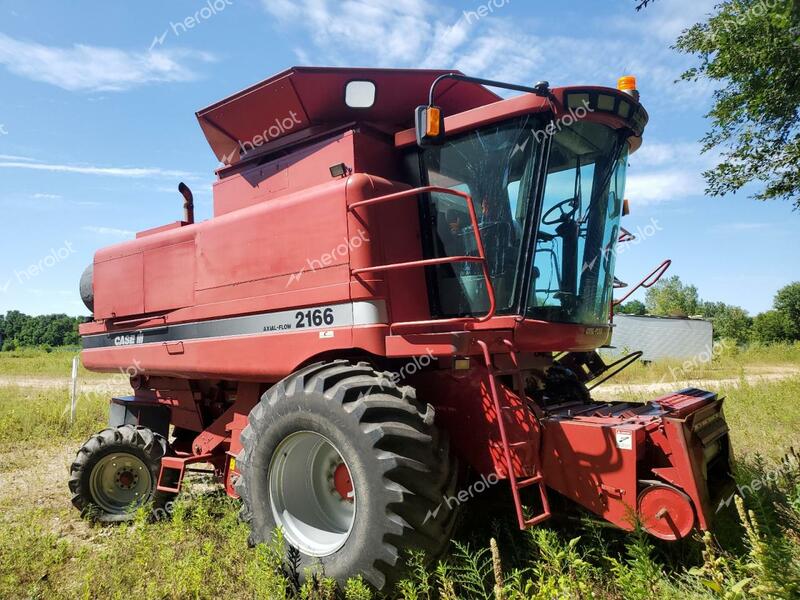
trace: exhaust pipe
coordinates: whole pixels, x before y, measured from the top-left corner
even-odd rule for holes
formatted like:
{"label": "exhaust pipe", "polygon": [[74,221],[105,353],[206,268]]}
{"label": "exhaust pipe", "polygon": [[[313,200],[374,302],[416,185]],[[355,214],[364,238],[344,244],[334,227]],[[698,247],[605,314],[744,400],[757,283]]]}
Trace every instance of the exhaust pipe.
{"label": "exhaust pipe", "polygon": [[188,224],[194,223],[194,212],[193,195],[189,187],[184,182],[179,182],[178,190],[184,198],[183,211],[183,221]]}

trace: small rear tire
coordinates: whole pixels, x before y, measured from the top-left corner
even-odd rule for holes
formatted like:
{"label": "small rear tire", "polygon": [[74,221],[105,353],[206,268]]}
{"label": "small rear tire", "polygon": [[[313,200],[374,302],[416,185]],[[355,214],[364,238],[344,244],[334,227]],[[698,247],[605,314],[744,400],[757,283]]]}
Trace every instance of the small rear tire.
{"label": "small rear tire", "polygon": [[156,490],[162,460],[167,451],[168,446],[165,438],[145,427],[125,425],[119,427],[108,428],[94,435],[80,448],[70,469],[69,488],[72,494],[72,502],[84,517],[100,522],[118,522],[131,520],[136,509],[152,502],[153,515],[159,514],[175,495]]}

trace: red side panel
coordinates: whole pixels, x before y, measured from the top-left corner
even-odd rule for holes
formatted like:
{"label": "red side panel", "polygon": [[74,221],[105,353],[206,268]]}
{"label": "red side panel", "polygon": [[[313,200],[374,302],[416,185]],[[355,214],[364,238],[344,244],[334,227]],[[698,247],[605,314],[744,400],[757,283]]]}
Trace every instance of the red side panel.
{"label": "red side panel", "polygon": [[[421,375],[409,378],[409,383],[417,388],[424,400],[433,404],[436,409],[436,417],[442,427],[448,432],[457,455],[463,458],[478,473],[486,477],[494,475],[501,479],[508,476],[494,405],[488,385],[488,375],[485,367],[476,367],[466,371],[439,370],[426,372]],[[511,443],[531,440],[531,434],[527,429],[520,399],[502,384],[497,391],[504,395],[503,404],[521,409],[505,412],[506,429]],[[528,449],[514,449],[513,463],[517,477],[530,476],[534,458]],[[427,350],[421,350],[414,361],[419,361],[426,356]],[[416,363],[411,361],[407,368]]]}
{"label": "red side panel", "polygon": [[147,284],[145,295],[145,312],[151,313],[188,306],[194,304],[195,256],[195,245],[193,241],[190,241],[154,249],[144,253],[144,277]]}
{"label": "red side panel", "polygon": [[94,266],[94,286],[95,294],[94,315],[96,319],[106,319],[116,316],[144,314],[144,264],[143,253],[139,252],[122,257],[96,262]]}
{"label": "red side panel", "polygon": [[[313,286],[329,285],[349,282],[349,249],[343,180],[335,180],[329,184],[290,197],[278,198],[217,218],[201,227],[197,235],[198,255],[197,283],[198,303],[272,293],[292,292]],[[347,299],[341,297],[333,298],[320,293],[319,303]],[[286,299],[286,306],[292,306],[291,299]]]}
{"label": "red side panel", "polygon": [[[543,442],[543,469],[547,485],[622,528],[630,530],[634,527],[637,496],[637,463],[644,449],[645,431],[642,425],[626,423],[618,426],[613,422],[606,425],[581,421],[548,419],[543,422],[545,431]],[[617,441],[617,431],[629,435],[630,443],[621,446]]]}
{"label": "red side panel", "polygon": [[353,144],[353,132],[348,132],[335,138],[326,140],[287,156],[262,164],[244,165],[237,171],[227,174],[213,186],[214,192],[214,211],[215,217],[277,197],[282,196],[332,181],[330,167],[335,164],[344,163],[352,168],[354,163]]}

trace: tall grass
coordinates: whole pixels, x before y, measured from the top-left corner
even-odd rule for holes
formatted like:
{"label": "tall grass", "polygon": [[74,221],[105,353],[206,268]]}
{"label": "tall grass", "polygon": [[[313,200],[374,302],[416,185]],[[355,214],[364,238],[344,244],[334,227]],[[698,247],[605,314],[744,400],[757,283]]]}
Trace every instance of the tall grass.
{"label": "tall grass", "polygon": [[[516,528],[507,487],[500,485],[468,505],[464,524],[443,561],[429,566],[421,555],[411,556],[408,576],[388,595],[406,600],[506,600],[568,598],[636,599],[679,598],[799,598],[800,589],[800,456],[781,461],[800,440],[800,379],[723,389],[736,458],[736,478],[744,498],[720,510],[714,532],[670,545],[639,533],[627,534],[602,525],[574,509],[559,508],[557,518],[524,533]],[[322,576],[301,587],[289,553],[279,537],[271,544],[248,548],[248,527],[237,520],[238,502],[189,482],[189,493],[181,496],[170,519],[152,522],[143,508],[132,523],[112,528],[81,522],[70,506],[65,484],[60,498],[48,489],[0,489],[0,598],[140,598],[151,599],[260,598],[283,600],[376,600],[380,597],[359,579],[353,579],[341,590]],[[0,465],[36,468],[29,449],[79,442],[106,422],[107,399],[94,394],[80,398],[77,423],[69,425],[67,389],[35,390],[28,388],[0,387]],[[766,354],[756,352],[751,358],[761,361]],[[42,502],[40,495],[46,492],[52,500]],[[4,510],[13,501],[15,510]]]}
{"label": "tall grass", "polygon": [[0,388],[0,451],[6,451],[11,445],[50,444],[61,441],[81,439],[100,429],[107,419],[109,398],[94,393],[82,394],[78,397],[75,423],[70,423],[70,396],[67,388],[57,388],[47,389],[10,386]]}
{"label": "tall grass", "polygon": [[722,340],[708,352],[686,359],[666,359],[648,363],[636,362],[613,378],[610,383],[628,384],[685,381],[689,380],[738,378],[744,374],[755,374],[778,371],[782,369],[800,369],[800,343],[765,345],[751,344],[745,347],[740,347]]}
{"label": "tall grass", "polygon": [[[724,413],[730,428],[733,448],[735,456],[751,456],[757,453],[774,462],[786,454],[791,444],[800,447],[800,374],[778,382],[750,383],[739,381],[737,385],[722,386],[717,392],[720,397],[724,397]],[[645,401],[653,399],[654,394],[649,392],[628,392],[620,395],[620,400]]]}
{"label": "tall grass", "polygon": [[[72,360],[81,350],[77,347],[65,347],[46,350],[41,348],[22,348],[12,351],[0,352],[0,377],[11,376],[38,377],[60,377],[67,378],[71,376]],[[79,375],[83,378],[103,375],[90,373],[81,366],[79,368]]]}
{"label": "tall grass", "polygon": [[[765,482],[757,490],[750,486],[743,499],[739,495],[720,518],[715,534],[708,533],[677,543],[660,542],[639,531],[629,534],[600,529],[591,522],[577,527],[550,525],[519,533],[508,520],[479,528],[471,533],[472,540],[483,539],[483,544],[456,542],[449,557],[432,570],[412,569],[411,574],[399,587],[399,595],[405,600],[445,600],[462,599],[505,600],[568,598],[650,599],[659,598],[799,598],[800,592],[800,455],[794,455],[779,477],[764,477],[763,464],[756,460],[747,460],[741,465],[737,479],[742,487],[751,484],[755,475]],[[499,534],[506,541],[498,545],[490,536]]]}
{"label": "tall grass", "polygon": [[[731,535],[744,540],[739,547],[724,547],[710,534],[689,541],[695,561],[687,561],[641,533],[625,534],[599,530],[591,524],[570,528],[545,526],[521,532],[501,516],[469,534],[473,541],[454,541],[449,557],[427,569],[420,556],[412,557],[410,574],[388,595],[406,600],[510,600],[568,598],[642,599],[669,598],[800,598],[800,554],[797,533],[800,522],[800,490],[784,490],[785,479],[736,502],[741,525],[733,523]],[[360,579],[353,579],[341,590],[323,576],[299,586],[281,539],[249,550],[247,546],[248,528],[237,520],[237,503],[217,493],[180,499],[170,520],[151,523],[144,508],[131,524],[114,527],[89,526],[86,536],[60,537],[46,527],[54,516],[43,509],[33,509],[0,528],[0,598],[129,598],[160,599],[263,598],[273,600],[334,600],[368,600],[384,597],[370,590]],[[800,470],[786,475],[800,482]],[[758,508],[769,504],[772,517]],[[495,544],[492,534],[504,541]]]}

